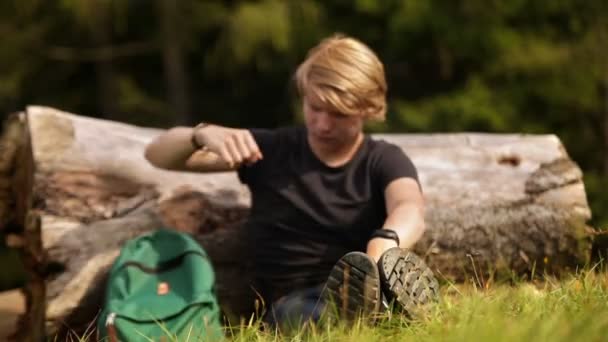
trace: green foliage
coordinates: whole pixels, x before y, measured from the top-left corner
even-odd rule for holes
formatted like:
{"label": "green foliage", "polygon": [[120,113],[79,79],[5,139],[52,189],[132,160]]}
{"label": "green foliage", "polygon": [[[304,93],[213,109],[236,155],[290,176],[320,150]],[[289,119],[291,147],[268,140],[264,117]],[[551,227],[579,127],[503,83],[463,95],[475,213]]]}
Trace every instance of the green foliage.
{"label": "green foliage", "polygon": [[4,244],[5,235],[0,235],[2,239],[2,243],[0,243],[0,265],[3,265],[3,271],[0,275],[0,291],[3,291],[20,287],[25,283],[26,276],[25,271],[25,267],[17,250],[9,248]]}
{"label": "green foliage", "polygon": [[505,103],[481,81],[477,79],[471,79],[464,88],[429,99],[424,99],[416,101],[394,101],[393,106],[395,120],[400,120],[391,122],[391,126],[418,132],[429,131],[429,127],[433,127],[433,131],[482,131],[503,132],[509,130],[509,120],[513,115],[514,109],[509,103]]}
{"label": "green foliage", "polygon": [[262,54],[265,46],[274,51],[282,54],[289,50],[289,17],[287,3],[276,0],[266,0],[259,3],[242,3],[228,19],[215,51],[211,54],[211,69],[221,69],[234,66],[238,67],[252,63],[260,69],[271,69],[273,61]]}
{"label": "green foliage", "polygon": [[593,214],[597,216],[595,219],[596,225],[595,227],[603,231],[608,231],[608,215],[604,215],[608,212],[608,197],[606,191],[608,188],[608,177],[604,177],[594,172],[587,172],[584,176],[584,180],[591,210]]}

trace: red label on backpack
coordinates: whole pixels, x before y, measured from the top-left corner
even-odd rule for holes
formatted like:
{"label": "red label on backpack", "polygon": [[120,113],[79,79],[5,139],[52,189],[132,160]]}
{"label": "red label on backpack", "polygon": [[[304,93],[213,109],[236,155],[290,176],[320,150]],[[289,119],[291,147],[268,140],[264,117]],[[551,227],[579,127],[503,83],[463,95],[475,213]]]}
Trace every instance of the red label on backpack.
{"label": "red label on backpack", "polygon": [[160,282],[157,287],[157,294],[160,295],[165,295],[169,292],[170,288],[168,283],[166,282]]}

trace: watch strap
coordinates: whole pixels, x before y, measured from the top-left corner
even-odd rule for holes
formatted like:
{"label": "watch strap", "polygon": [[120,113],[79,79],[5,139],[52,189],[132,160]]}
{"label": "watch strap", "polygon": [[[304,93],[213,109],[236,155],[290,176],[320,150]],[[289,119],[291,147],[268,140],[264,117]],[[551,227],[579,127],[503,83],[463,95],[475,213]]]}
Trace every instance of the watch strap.
{"label": "watch strap", "polygon": [[389,239],[394,240],[397,244],[398,247],[400,244],[400,240],[398,235],[394,230],[388,229],[378,229],[373,231],[370,237],[370,240],[374,238],[378,238]]}

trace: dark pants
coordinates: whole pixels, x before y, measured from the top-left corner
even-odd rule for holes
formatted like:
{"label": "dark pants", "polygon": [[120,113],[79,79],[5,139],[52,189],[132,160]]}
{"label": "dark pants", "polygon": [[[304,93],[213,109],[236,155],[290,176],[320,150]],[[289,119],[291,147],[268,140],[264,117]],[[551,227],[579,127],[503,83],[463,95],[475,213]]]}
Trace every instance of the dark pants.
{"label": "dark pants", "polygon": [[272,327],[277,327],[281,329],[287,329],[296,328],[307,322],[317,323],[320,319],[326,304],[322,297],[324,284],[313,287],[306,288],[301,290],[294,291],[280,298],[271,304],[270,310],[266,313],[263,320]]}

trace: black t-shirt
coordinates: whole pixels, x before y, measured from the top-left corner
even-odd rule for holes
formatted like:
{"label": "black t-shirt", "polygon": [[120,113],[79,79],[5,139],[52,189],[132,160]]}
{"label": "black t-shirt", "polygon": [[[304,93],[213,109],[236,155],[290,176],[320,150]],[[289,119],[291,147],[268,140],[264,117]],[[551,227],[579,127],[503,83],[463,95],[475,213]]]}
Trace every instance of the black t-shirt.
{"label": "black t-shirt", "polygon": [[279,288],[273,291],[286,292],[305,286],[313,286],[325,281],[332,267],[342,255],[351,251],[365,251],[366,245],[373,230],[381,228],[387,216],[383,191],[391,181],[403,177],[410,177],[418,181],[416,169],[411,161],[398,146],[379,140],[375,140],[366,135],[361,146],[349,162],[339,167],[329,167],[317,158],[308,144],[305,127],[288,127],[275,130],[251,129],[252,134],[263,154],[264,159],[250,166],[243,166],[238,171],[239,180],[250,187],[252,198],[252,206],[246,229],[252,241],[256,277],[268,286]]}

